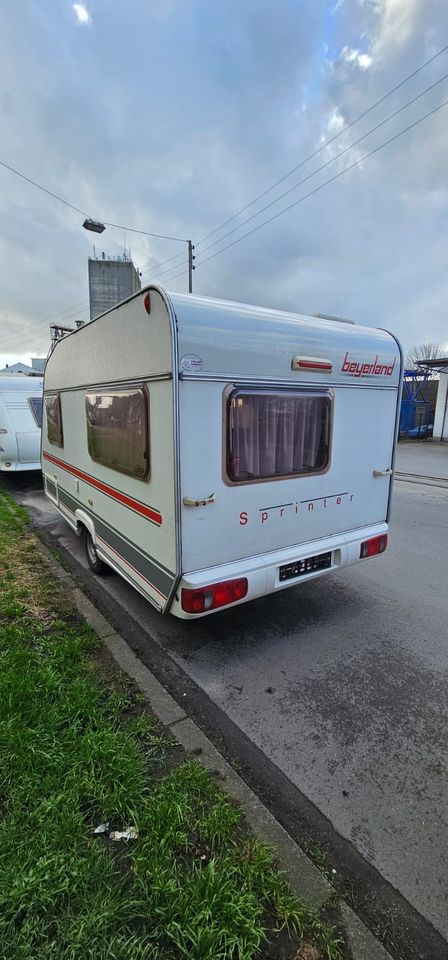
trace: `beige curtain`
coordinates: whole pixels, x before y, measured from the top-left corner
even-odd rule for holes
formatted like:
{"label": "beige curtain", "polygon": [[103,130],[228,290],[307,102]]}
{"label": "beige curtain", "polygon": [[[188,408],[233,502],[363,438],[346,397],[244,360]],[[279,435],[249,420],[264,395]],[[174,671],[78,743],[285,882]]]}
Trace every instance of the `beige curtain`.
{"label": "beige curtain", "polygon": [[325,467],[328,457],[330,404],[328,396],[306,396],[250,394],[240,394],[233,397],[230,410],[230,475],[234,480],[254,479],[317,471]]}

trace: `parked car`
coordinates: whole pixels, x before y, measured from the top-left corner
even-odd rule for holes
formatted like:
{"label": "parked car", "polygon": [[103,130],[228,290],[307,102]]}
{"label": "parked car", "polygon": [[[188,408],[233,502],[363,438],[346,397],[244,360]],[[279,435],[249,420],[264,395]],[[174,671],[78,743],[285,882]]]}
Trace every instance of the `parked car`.
{"label": "parked car", "polygon": [[411,429],[407,434],[408,438],[413,439],[423,439],[432,436],[433,430],[433,424],[422,424]]}

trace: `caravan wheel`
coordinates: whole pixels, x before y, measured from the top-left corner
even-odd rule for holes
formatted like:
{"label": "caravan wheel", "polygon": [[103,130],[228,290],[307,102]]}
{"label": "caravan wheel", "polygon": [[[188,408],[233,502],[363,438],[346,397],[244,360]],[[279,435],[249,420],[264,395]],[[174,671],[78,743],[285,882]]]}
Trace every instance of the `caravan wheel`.
{"label": "caravan wheel", "polygon": [[85,531],[85,546],[88,563],[91,570],[98,575],[103,575],[107,572],[107,568],[101,559],[99,559],[94,542],[90,533],[86,528]]}

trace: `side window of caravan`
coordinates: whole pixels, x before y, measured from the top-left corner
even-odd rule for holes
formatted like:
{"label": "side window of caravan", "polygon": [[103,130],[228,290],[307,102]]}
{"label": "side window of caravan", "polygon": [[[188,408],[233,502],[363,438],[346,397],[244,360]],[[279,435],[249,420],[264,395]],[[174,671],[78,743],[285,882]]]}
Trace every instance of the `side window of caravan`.
{"label": "side window of caravan", "polygon": [[62,447],[63,445],[63,434],[60,395],[57,393],[45,395],[45,405],[47,424],[47,436],[50,443]]}
{"label": "side window of caravan", "polygon": [[230,480],[237,483],[303,475],[323,472],[329,464],[331,418],[331,399],[328,392],[317,393],[294,391],[275,392],[236,390],[231,395],[228,402],[227,451],[227,473]]}
{"label": "side window of caravan", "polygon": [[43,400],[41,396],[37,396],[35,397],[29,397],[28,400],[33,416],[37,426],[41,428],[42,424]]}
{"label": "side window of caravan", "polygon": [[120,472],[142,479],[147,478],[149,471],[148,413],[148,397],[146,389],[142,386],[129,389],[104,389],[99,392],[89,392],[86,396],[86,406],[88,449],[93,460]]}

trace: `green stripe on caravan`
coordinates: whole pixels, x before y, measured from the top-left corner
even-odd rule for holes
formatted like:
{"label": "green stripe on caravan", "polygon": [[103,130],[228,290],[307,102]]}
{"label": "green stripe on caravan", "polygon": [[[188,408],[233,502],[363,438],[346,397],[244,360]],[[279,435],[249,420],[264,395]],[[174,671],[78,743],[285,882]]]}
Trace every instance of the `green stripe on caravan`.
{"label": "green stripe on caravan", "polygon": [[175,578],[173,573],[163,569],[148,555],[137,549],[124,538],[117,530],[106,524],[91,510],[63,489],[59,487],[59,500],[74,515],[76,509],[80,508],[94,518],[96,529],[107,546],[133,568],[135,572],[149,582],[164,598],[168,596]]}

